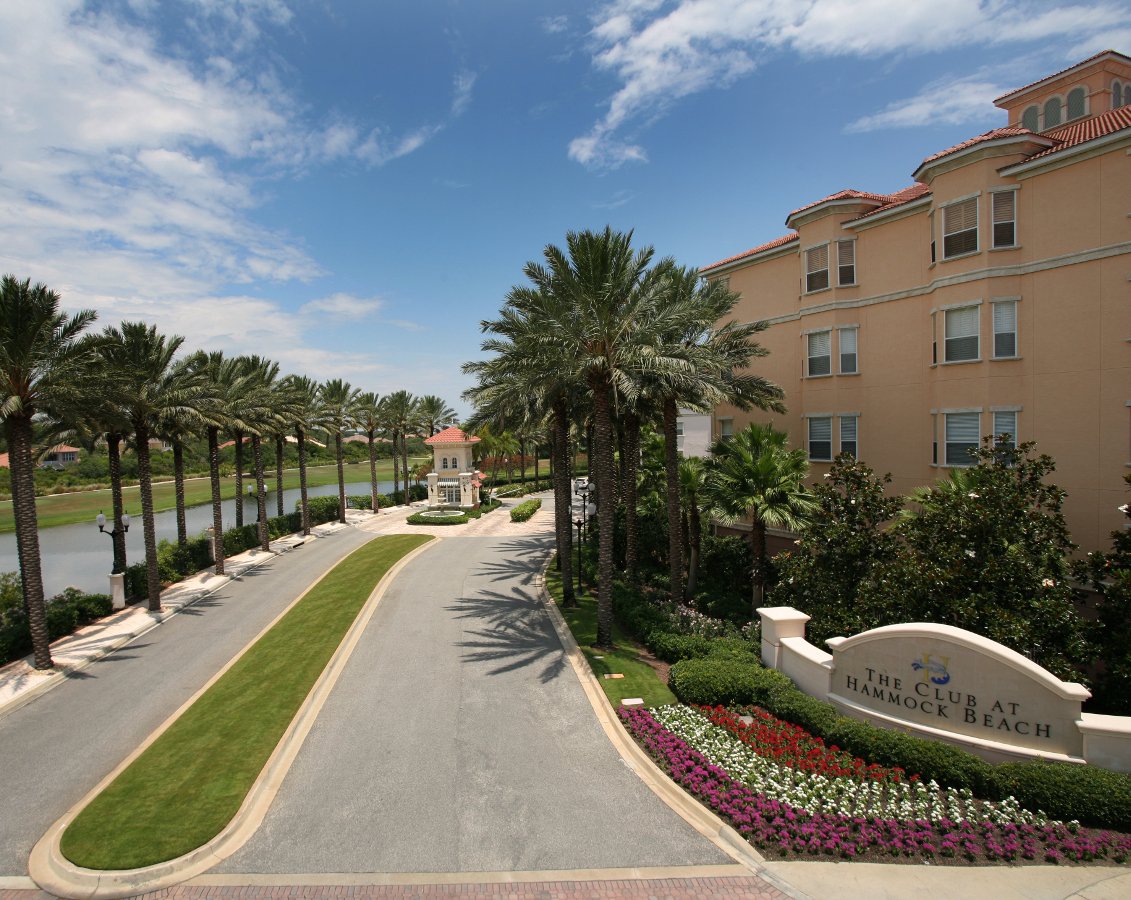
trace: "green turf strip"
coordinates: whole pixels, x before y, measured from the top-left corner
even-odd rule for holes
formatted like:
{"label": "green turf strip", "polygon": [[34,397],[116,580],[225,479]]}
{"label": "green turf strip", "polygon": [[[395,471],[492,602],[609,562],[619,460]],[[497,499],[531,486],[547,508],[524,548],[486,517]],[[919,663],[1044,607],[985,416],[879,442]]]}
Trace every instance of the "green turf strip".
{"label": "green turf strip", "polygon": [[62,836],[61,852],[75,864],[92,869],[125,869],[143,867],[183,855],[215,837],[233,817],[304,700],[378,582],[397,561],[432,538],[415,535],[392,535],[374,539],[343,560],[222,676],[183,715],[81,812]]}

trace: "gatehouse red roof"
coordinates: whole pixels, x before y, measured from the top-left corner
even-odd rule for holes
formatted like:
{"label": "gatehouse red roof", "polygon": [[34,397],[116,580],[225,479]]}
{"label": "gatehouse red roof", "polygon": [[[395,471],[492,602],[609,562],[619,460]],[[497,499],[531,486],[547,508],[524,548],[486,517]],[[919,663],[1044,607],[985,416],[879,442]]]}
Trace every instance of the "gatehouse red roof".
{"label": "gatehouse red roof", "polygon": [[453,426],[441,431],[429,438],[425,439],[424,443],[429,446],[441,444],[474,443],[479,442],[481,438],[474,436],[470,436],[457,427]]}

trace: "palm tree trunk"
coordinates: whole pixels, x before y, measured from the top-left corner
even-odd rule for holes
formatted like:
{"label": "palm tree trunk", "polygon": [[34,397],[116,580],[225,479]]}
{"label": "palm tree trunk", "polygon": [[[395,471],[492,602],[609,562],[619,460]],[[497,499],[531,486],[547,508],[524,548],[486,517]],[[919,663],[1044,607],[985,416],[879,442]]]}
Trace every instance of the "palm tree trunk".
{"label": "palm tree trunk", "polygon": [[403,468],[405,491],[405,504],[409,506],[410,502],[409,474],[408,465],[407,440],[407,430],[402,436],[402,452]]}
{"label": "palm tree trunk", "polygon": [[305,430],[301,427],[296,427],[300,483],[300,500],[303,536],[310,535],[310,521],[308,505],[308,493],[306,463],[306,451]]}
{"label": "palm tree trunk", "polygon": [[50,652],[50,638],[47,624],[40,556],[34,482],[34,465],[31,448],[33,430],[30,416],[11,416],[6,421],[6,431],[10,456],[10,474],[18,553],[25,605],[28,617],[36,669],[49,669],[54,667]]}
{"label": "palm tree trunk", "polygon": [[534,478],[535,490],[536,492],[540,490],[540,450],[537,439],[533,444],[534,456]]}
{"label": "palm tree trunk", "polygon": [[185,546],[188,540],[185,513],[184,470],[183,445],[179,439],[174,439],[173,444],[174,471],[176,518],[178,541],[179,546]]}
{"label": "palm tree trunk", "polygon": [[597,477],[597,513],[600,533],[598,551],[598,602],[596,647],[612,648],[612,626],[613,622],[612,593],[614,571],[613,558],[613,543],[615,524],[615,504],[613,500],[615,469],[613,454],[613,425],[610,406],[611,388],[606,377],[596,375],[589,380],[594,402],[594,445],[591,449],[590,467]]}
{"label": "palm tree trunk", "polygon": [[379,502],[376,463],[375,432],[371,430],[366,433],[368,442],[368,451],[371,481],[371,507],[374,514],[379,513]]}
{"label": "palm tree trunk", "polygon": [[346,501],[344,475],[343,452],[343,448],[341,431],[340,430],[335,433],[335,448],[337,468],[339,495],[339,524],[346,524]]}
{"label": "palm tree trunk", "polygon": [[394,481],[394,498],[400,490],[400,482],[398,460],[398,447],[397,442],[398,436],[398,432],[394,430],[391,433],[391,443]]}
{"label": "palm tree trunk", "polygon": [[275,438],[276,454],[276,502],[277,514],[280,518],[286,514],[284,499],[283,481],[284,477],[284,466],[285,438],[283,434],[277,434]]}
{"label": "palm tree trunk", "polygon": [[764,605],[764,593],[765,589],[767,556],[766,547],[766,533],[765,524],[755,512],[752,524],[751,537],[753,565],[752,570],[753,579],[751,621],[759,620],[758,608]]}
{"label": "palm tree trunk", "polygon": [[523,492],[525,492],[526,474],[526,442],[525,437],[519,440],[520,464],[520,479],[523,485]]}
{"label": "palm tree trunk", "polygon": [[114,566],[113,571],[118,574],[125,571],[127,563],[125,532],[121,525],[124,508],[122,493],[122,480],[120,450],[122,435],[116,432],[106,434],[113,517],[113,535],[112,539]]}
{"label": "palm tree trunk", "polygon": [[639,536],[637,510],[637,475],[639,455],[640,418],[634,413],[628,412],[625,416],[622,456],[625,460],[624,491],[624,499],[626,515],[626,534],[625,571],[630,581],[634,586],[638,581],[638,542]]}
{"label": "palm tree trunk", "polygon": [[244,525],[243,494],[243,436],[241,432],[235,432],[234,456],[235,470],[235,491],[236,495],[235,514],[235,527],[240,528]]}
{"label": "palm tree trunk", "polygon": [[684,601],[684,567],[682,531],[680,527],[680,498],[679,465],[677,443],[677,407],[674,398],[665,398],[663,405],[663,422],[665,453],[666,499],[668,518],[669,545],[670,593],[672,603],[681,605]]}
{"label": "palm tree trunk", "polygon": [[135,421],[134,426],[138,466],[139,488],[140,488],[147,573],[147,587],[148,609],[155,612],[160,610],[160,588],[154,520],[149,445],[149,430],[145,421]]}
{"label": "palm tree trunk", "polygon": [[[219,430],[215,427],[208,427],[207,432],[213,520],[213,553],[215,561],[215,574],[220,576],[225,575],[224,558],[221,487],[220,482],[218,436]],[[238,506],[241,500],[237,493],[236,501]]]}
{"label": "palm tree trunk", "polygon": [[701,544],[701,521],[699,513],[697,497],[693,494],[688,498],[689,510],[689,554],[687,588],[687,596],[693,598],[697,590],[697,570]]}
{"label": "palm tree trunk", "polygon": [[572,490],[570,480],[570,471],[568,463],[570,419],[568,406],[564,398],[553,402],[553,421],[551,425],[551,444],[552,476],[555,500],[555,523],[558,565],[561,575],[563,595],[562,607],[573,608],[579,604],[574,592],[572,565],[572,526],[570,510]]}
{"label": "palm tree trunk", "polygon": [[266,498],[261,437],[256,434],[252,434],[252,443],[254,472],[256,484],[257,530],[261,551],[269,551],[269,537],[266,512]]}

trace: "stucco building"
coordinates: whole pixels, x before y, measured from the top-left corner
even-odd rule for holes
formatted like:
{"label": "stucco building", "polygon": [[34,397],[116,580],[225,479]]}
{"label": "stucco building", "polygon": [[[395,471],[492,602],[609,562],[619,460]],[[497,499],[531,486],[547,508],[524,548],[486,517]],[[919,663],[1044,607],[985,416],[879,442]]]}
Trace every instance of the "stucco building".
{"label": "stucco building", "polygon": [[1055,480],[1070,494],[1064,508],[1075,540],[1086,550],[1101,546],[1124,519],[1117,508],[1127,500],[1122,478],[1131,460],[1131,58],[1109,50],[996,100],[1006,117],[1004,125],[935,154],[919,163],[910,186],[891,195],[848,189],[801,206],[785,218],[790,233],[700,270],[709,279],[726,279],[742,299],[734,313],[743,320],[766,320],[770,326],[759,338],[771,354],[758,363],[760,372],[784,387],[789,412],[781,416],[717,408],[712,421],[713,437],[725,436],[756,418],[788,431],[794,444],[806,448],[817,478],[837,452],[849,450],[880,473],[891,471],[894,491],[905,493],[969,462],[967,451],[983,435],[1006,432],[1056,458]]}

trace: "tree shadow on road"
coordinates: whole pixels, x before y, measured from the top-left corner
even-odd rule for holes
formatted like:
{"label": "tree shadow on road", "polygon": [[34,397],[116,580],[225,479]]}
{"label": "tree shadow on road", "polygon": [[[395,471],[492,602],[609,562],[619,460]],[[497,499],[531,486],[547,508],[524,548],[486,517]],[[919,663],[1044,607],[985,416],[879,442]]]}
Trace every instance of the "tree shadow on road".
{"label": "tree shadow on road", "polygon": [[531,538],[510,540],[499,547],[504,557],[478,561],[470,573],[470,577],[489,577],[493,581],[516,581],[523,585],[531,584],[541,572],[549,549],[549,541]]}
{"label": "tree shadow on road", "polygon": [[544,684],[554,681],[565,669],[567,662],[562,646],[540,601],[517,589],[510,594],[487,592],[471,598],[461,598],[446,609],[457,614],[457,618],[480,620],[483,628],[469,630],[467,638],[457,644],[467,650],[462,657],[465,662],[501,663],[488,671],[492,676],[543,663],[538,679]]}

